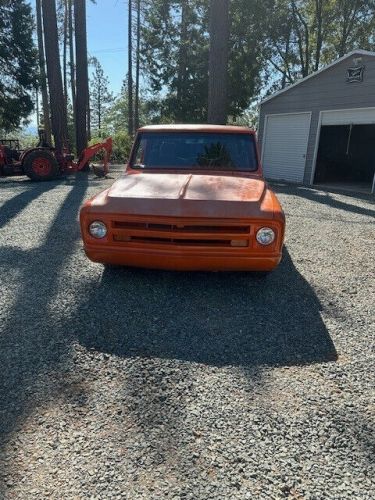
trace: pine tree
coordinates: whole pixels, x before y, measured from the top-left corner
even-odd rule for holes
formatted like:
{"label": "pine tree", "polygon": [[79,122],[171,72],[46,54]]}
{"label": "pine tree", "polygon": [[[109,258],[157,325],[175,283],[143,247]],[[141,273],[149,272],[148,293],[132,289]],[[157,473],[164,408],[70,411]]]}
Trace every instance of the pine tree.
{"label": "pine tree", "polygon": [[99,136],[103,125],[103,120],[105,117],[109,104],[113,102],[113,94],[108,90],[109,80],[105,75],[102,67],[98,59],[94,57],[90,61],[94,69],[90,83],[90,92],[91,114],[91,125],[93,129],[99,131]]}
{"label": "pine tree", "polygon": [[26,119],[33,109],[33,99],[32,95],[37,83],[37,54],[33,40],[34,23],[30,6],[26,0],[3,0],[0,4],[0,122],[0,129],[6,131],[12,130],[20,125],[21,120]]}

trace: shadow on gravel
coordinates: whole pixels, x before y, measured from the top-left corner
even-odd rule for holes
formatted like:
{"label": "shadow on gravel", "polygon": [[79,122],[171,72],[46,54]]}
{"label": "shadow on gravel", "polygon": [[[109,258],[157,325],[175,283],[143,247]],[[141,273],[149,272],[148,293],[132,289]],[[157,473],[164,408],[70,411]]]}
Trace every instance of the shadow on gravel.
{"label": "shadow on gravel", "polygon": [[375,217],[375,208],[374,210],[367,208],[361,207],[355,204],[347,203],[343,201],[332,198],[331,193],[334,193],[346,196],[347,198],[351,197],[354,200],[360,200],[365,201],[372,205],[375,203],[373,195],[360,193],[351,194],[346,191],[325,191],[319,187],[315,189],[305,186],[282,184],[284,183],[272,183],[272,187],[278,194],[282,193],[284,194],[298,196],[305,199],[334,208],[357,214],[371,217]]}
{"label": "shadow on gravel", "polygon": [[[45,241],[40,247],[26,251],[8,246],[0,247],[0,272],[13,269],[19,273],[20,286],[10,310],[0,323],[0,336],[1,340],[0,363],[0,460],[2,456],[2,449],[8,435],[17,428],[18,424],[24,420],[29,410],[35,405],[44,401],[35,401],[32,396],[38,378],[49,369],[56,370],[69,350],[71,340],[67,333],[55,319],[50,307],[58,291],[59,282],[58,277],[67,259],[71,258],[73,246],[80,236],[77,221],[77,213],[87,188],[87,178],[81,177],[68,193],[54,221],[46,233]],[[38,185],[25,195],[28,200],[55,186],[56,183]],[[50,384],[48,376],[45,381],[46,385]]]}
{"label": "shadow on gravel", "polygon": [[125,357],[156,357],[182,360],[219,366],[230,365],[244,366],[263,365],[295,365],[337,360],[337,355],[333,343],[320,315],[320,304],[312,288],[295,268],[286,250],[283,261],[277,270],[266,279],[257,279],[248,273],[178,273],[117,268],[104,270],[101,282],[82,293],[86,299],[77,311],[73,322],[80,341],[86,347]]}
{"label": "shadow on gravel", "polygon": [[53,182],[31,183],[31,180],[29,186],[28,184],[28,189],[18,194],[5,202],[0,208],[0,228],[4,227],[7,223],[15,217],[23,210],[27,207],[27,205],[36,199],[45,192],[49,191],[55,187],[57,183]]}

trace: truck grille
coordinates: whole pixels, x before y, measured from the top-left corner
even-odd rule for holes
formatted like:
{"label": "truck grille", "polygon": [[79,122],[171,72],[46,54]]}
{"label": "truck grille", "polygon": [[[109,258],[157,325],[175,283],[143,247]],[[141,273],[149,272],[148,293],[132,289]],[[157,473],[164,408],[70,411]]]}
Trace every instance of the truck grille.
{"label": "truck grille", "polygon": [[250,226],[246,224],[230,223],[230,222],[223,224],[223,221],[199,221],[193,222],[190,220],[185,223],[181,220],[175,221],[160,221],[150,222],[135,220],[113,220],[111,226],[111,230],[113,242],[122,245],[141,245],[139,246],[152,245],[190,247],[236,247],[243,248],[249,246]]}

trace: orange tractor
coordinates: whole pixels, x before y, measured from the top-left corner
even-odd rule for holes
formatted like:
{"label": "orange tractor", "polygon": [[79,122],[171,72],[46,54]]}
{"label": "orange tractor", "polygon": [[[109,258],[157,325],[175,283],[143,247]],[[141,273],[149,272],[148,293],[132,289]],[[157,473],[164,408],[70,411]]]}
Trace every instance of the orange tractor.
{"label": "orange tractor", "polygon": [[101,177],[106,175],[109,169],[108,165],[112,149],[112,139],[108,138],[104,141],[88,147],[83,151],[78,160],[74,161],[74,156],[65,151],[61,154],[57,154],[54,148],[50,147],[45,141],[43,131],[40,131],[38,146],[24,150],[20,149],[18,140],[0,140],[0,176],[21,175],[27,175],[31,180],[38,181],[52,180],[64,175],[88,169],[88,162],[98,153],[103,152],[103,167],[93,167],[95,174]]}

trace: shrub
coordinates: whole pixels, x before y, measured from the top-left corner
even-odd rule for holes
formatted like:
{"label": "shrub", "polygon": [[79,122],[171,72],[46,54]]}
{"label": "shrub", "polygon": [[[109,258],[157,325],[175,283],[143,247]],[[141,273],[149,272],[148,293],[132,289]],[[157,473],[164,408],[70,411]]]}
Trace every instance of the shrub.
{"label": "shrub", "polygon": [[[132,139],[126,132],[117,132],[111,135],[113,142],[113,148],[111,158],[112,163],[125,163],[129,157],[132,143]],[[91,145],[103,141],[106,136],[102,132],[101,137],[97,136],[92,137],[89,144]],[[96,156],[97,159],[102,159],[102,154]]]}

